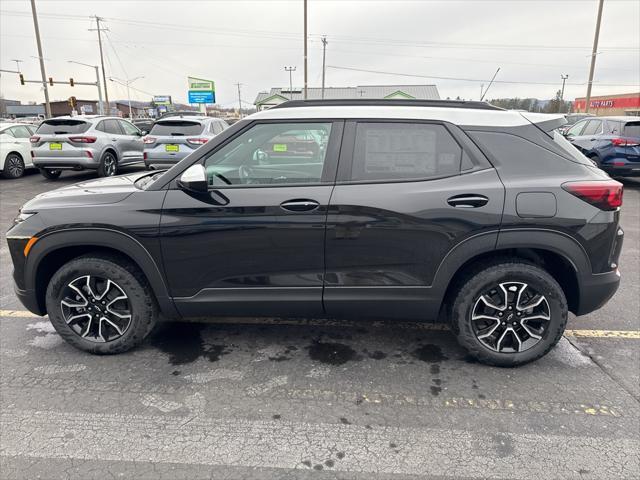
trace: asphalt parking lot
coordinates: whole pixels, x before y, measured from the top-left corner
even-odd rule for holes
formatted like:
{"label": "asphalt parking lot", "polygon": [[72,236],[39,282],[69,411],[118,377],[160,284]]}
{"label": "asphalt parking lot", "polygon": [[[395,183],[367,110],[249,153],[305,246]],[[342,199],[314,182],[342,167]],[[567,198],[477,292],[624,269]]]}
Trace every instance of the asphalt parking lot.
{"label": "asphalt parking lot", "polygon": [[[62,341],[46,319],[26,313],[12,292],[10,257],[3,239],[0,249],[0,477],[4,479],[121,478],[157,479],[246,478],[282,479],[305,478],[371,479],[376,478],[560,478],[605,479],[637,478],[640,463],[640,179],[626,179],[622,223],[626,236],[621,259],[622,286],[612,301],[598,312],[570,320],[568,333],[547,357],[519,369],[490,368],[473,362],[456,344],[452,334],[438,325],[380,322],[365,317],[357,322],[247,320],[242,323],[223,318],[212,324],[162,324],[141,348],[120,356],[98,357],[79,352]],[[55,183],[32,173],[16,181],[0,181],[0,222],[6,231],[21,204],[39,192],[92,177],[89,173],[66,173]]]}

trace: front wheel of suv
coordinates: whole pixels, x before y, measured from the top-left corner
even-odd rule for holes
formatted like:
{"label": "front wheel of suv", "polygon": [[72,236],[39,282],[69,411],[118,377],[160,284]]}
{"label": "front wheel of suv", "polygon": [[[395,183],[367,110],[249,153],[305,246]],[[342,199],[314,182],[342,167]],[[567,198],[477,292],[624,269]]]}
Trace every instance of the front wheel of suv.
{"label": "front wheel of suv", "polygon": [[107,177],[116,175],[118,166],[117,161],[117,157],[113,153],[108,151],[104,153],[101,159],[100,164],[98,168],[98,175],[101,177]]}
{"label": "front wheel of suv", "polygon": [[483,363],[503,367],[515,367],[535,360],[547,354],[559,341],[567,324],[568,308],[564,292],[554,278],[538,266],[517,260],[513,260],[482,267],[470,272],[457,292],[451,311],[451,322],[460,344],[468,350],[471,355]]}
{"label": "front wheel of suv", "polygon": [[79,349],[96,354],[109,354],[125,352],[139,345],[152,330],[158,317],[158,310],[150,286],[144,277],[136,267],[116,257],[90,255],[77,258],[64,265],[53,275],[46,292],[46,305],[50,320],[57,332],[69,343]]}
{"label": "front wheel of suv", "polygon": [[61,170],[51,169],[42,168],[41,170],[40,168],[40,173],[47,179],[54,180],[59,178],[62,172]]}

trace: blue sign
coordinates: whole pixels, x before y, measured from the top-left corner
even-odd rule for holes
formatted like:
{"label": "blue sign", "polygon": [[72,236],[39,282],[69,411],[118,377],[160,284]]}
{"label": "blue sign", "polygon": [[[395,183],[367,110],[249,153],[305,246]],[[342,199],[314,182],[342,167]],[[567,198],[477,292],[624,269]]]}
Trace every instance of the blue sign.
{"label": "blue sign", "polygon": [[189,90],[188,93],[188,103],[193,104],[215,104],[215,92],[211,91],[193,91]]}

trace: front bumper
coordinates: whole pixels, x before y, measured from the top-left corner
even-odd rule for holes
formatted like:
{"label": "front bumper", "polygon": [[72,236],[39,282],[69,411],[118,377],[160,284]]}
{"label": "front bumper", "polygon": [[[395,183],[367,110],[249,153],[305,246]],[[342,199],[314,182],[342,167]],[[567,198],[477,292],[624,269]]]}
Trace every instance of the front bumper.
{"label": "front bumper", "polygon": [[42,316],[46,314],[45,309],[40,306],[37,300],[36,292],[33,290],[21,290],[14,282],[14,289],[15,293],[19,300],[26,309],[35,314],[39,316]]}

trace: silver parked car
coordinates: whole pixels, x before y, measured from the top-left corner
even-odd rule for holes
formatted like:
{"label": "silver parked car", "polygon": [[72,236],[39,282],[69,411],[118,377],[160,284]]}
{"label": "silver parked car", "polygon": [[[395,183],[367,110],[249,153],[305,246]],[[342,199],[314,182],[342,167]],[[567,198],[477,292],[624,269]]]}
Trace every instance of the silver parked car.
{"label": "silver parked car", "polygon": [[152,128],[148,136],[144,137],[144,159],[146,167],[151,169],[158,168],[171,167],[209,140],[229,127],[226,122],[218,118],[189,116],[185,118],[172,116],[157,121]]}
{"label": "silver parked car", "polygon": [[78,170],[91,169],[96,170],[99,176],[111,176],[116,175],[119,167],[143,162],[143,151],[144,147],[142,139],[145,133],[126,120],[117,117],[95,116],[66,116],[49,119],[42,122],[31,140],[33,163],[46,178],[53,179],[58,178],[63,170]]}

